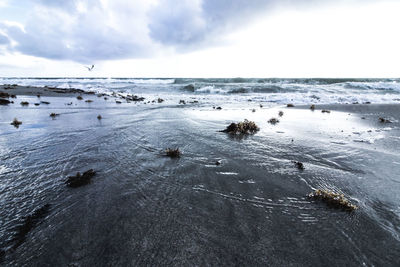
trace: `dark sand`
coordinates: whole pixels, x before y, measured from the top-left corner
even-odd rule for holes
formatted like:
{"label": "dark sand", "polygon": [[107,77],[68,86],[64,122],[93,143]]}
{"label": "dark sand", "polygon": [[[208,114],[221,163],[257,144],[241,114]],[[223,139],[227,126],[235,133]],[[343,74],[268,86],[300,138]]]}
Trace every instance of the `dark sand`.
{"label": "dark sand", "polygon": [[[317,106],[314,112],[305,107],[277,107],[258,109],[255,113],[246,108],[228,107],[218,111],[209,106],[180,105],[167,101],[159,104],[128,103],[116,104],[114,100],[85,96],[95,102],[89,103],[69,97],[41,97],[51,105],[21,107],[20,101],[36,102],[37,97],[17,96],[16,103],[0,107],[0,245],[5,251],[3,261],[4,265],[57,266],[144,266],[191,265],[244,266],[399,266],[400,244],[400,155],[400,105],[339,105]],[[344,193],[359,209],[352,213],[330,208],[323,203],[308,199],[306,195],[319,187]],[[11,250],[15,226],[24,222],[22,218],[48,203],[52,204],[49,213],[28,233],[24,242],[15,249]],[[261,131],[249,136],[233,136],[219,132],[232,122],[241,121],[246,118],[256,122]],[[92,168],[97,172],[90,184],[77,188],[70,188],[65,185],[66,177]],[[163,149],[180,147],[182,154],[178,159],[165,158]],[[279,110],[285,111],[278,124],[272,125],[267,120],[278,115]],[[17,129],[9,124],[15,116],[24,123]],[[297,170],[292,161],[304,162],[305,171]],[[388,118],[393,123],[379,123],[379,117]],[[49,117],[51,111],[60,114],[55,120]],[[332,113],[322,113],[320,109],[329,109]],[[222,165],[214,164],[221,159]]]}
{"label": "dark sand", "polygon": [[35,96],[39,95],[44,96],[75,96],[79,94],[84,94],[88,93],[82,90],[70,88],[69,89],[65,88],[45,87],[19,86],[21,85],[0,85],[0,91],[5,92],[11,95],[11,94],[18,95]]}

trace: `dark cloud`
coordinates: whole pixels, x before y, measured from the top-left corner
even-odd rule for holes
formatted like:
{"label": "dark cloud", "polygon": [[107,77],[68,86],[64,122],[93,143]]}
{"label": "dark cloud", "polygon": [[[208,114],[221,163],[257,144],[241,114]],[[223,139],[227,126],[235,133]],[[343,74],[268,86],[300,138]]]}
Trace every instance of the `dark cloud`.
{"label": "dark cloud", "polygon": [[323,0],[228,0],[158,0],[156,6],[146,1],[134,0],[130,1],[120,0],[105,1],[87,0],[33,0],[34,8],[23,29],[19,27],[4,24],[0,24],[0,30],[6,33],[8,37],[0,35],[0,44],[9,43],[9,38],[18,43],[9,49],[29,55],[51,59],[70,60],[87,63],[99,60],[133,58],[150,56],[164,47],[171,47],[177,50],[192,50],[217,43],[225,33],[232,31],[246,24],[276,7],[284,5],[297,6],[328,2]]}

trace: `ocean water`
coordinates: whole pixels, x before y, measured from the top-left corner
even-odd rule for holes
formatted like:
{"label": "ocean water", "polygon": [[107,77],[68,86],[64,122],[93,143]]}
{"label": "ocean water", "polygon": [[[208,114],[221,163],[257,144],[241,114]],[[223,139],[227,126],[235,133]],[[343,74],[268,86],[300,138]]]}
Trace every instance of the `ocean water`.
{"label": "ocean water", "polygon": [[[396,99],[398,95],[397,80],[346,80],[140,79],[5,79],[1,83],[81,88],[90,91],[132,93],[146,97],[146,101],[117,104],[112,96],[107,99],[93,95],[82,95],[92,103],[67,97],[19,96],[9,106],[0,106],[0,265],[11,266],[347,266],[400,266],[400,242],[400,109]],[[344,194],[360,208],[351,213],[331,208],[323,203],[309,199],[307,195],[319,187]],[[254,136],[234,136],[220,132],[229,124],[245,119],[254,120],[261,129]],[[68,188],[65,183],[67,177],[93,168],[97,173],[90,184],[77,188]],[[20,229],[27,217],[46,204],[51,205],[26,233]],[[180,147],[183,156],[177,160],[166,157],[164,149]],[[316,103],[317,110],[285,107],[288,102],[296,104]],[[15,116],[24,123],[17,128],[9,124]],[[306,170],[299,171],[292,161],[303,161]],[[281,121],[274,126],[267,122],[273,116]],[[354,105],[350,103],[372,101],[372,105]],[[49,105],[33,106],[38,101],[49,101]],[[321,106],[324,103],[349,103],[344,105]],[[380,123],[378,117],[389,119],[393,123]],[[60,113],[54,120],[49,116],[50,112]],[[19,101],[29,101],[30,106],[21,106]],[[330,109],[332,113],[321,113],[322,108]],[[165,99],[163,103],[153,102],[159,97]],[[183,88],[192,83],[194,91]],[[186,105],[179,104],[180,99],[186,100]],[[222,110],[213,109],[217,105],[222,106]],[[285,113],[278,118],[279,110]]]}
{"label": "ocean water", "polygon": [[[285,104],[289,102],[296,104],[328,104],[362,102],[385,103],[400,103],[400,79],[255,79],[236,78],[226,79],[187,79],[183,78],[165,79],[121,78],[0,78],[0,84],[14,84],[36,86],[47,86],[63,88],[75,88],[103,93],[118,92],[124,93],[145,94],[174,95],[178,97],[183,94],[198,95],[217,99],[216,95],[224,102],[236,102],[251,97],[260,101],[279,104]],[[185,89],[187,85],[193,85],[193,88]]]}

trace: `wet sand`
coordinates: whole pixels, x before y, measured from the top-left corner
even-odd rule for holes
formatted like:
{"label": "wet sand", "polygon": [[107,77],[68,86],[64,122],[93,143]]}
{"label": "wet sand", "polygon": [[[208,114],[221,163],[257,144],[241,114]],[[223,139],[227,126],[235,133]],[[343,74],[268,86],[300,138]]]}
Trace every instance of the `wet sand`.
{"label": "wet sand", "polygon": [[37,96],[37,95],[44,96],[75,96],[81,94],[86,94],[88,93],[83,90],[71,88],[66,88],[44,87],[23,86],[17,85],[0,85],[0,91],[7,92],[5,93],[16,95]]}
{"label": "wet sand", "polygon": [[[181,105],[165,96],[164,103],[116,103],[114,99],[105,100],[94,96],[84,96],[94,101],[90,103],[63,96],[58,97],[46,96],[40,98],[52,104],[26,107],[19,105],[20,101],[36,102],[37,98],[32,96],[17,96],[17,103],[0,107],[0,191],[2,208],[0,212],[0,245],[5,252],[3,265],[120,265],[219,265],[226,266],[239,265],[296,266],[301,265],[358,266],[362,265],[395,266],[400,264],[400,193],[400,155],[400,105],[337,105],[317,106],[313,112],[307,106],[291,108],[277,106],[261,108],[254,102],[236,106],[232,105],[216,110],[205,104]],[[323,203],[308,199],[307,195],[318,187],[344,193],[359,209],[352,213],[330,208]],[[46,204],[51,204],[49,212],[27,235],[25,241],[12,250],[15,225],[23,223],[23,217]],[[246,118],[255,121],[261,129],[255,135],[235,136],[219,132],[232,122],[241,121]],[[70,188],[65,185],[66,177],[92,168],[97,172],[90,184],[77,188]],[[182,154],[178,159],[165,158],[163,149],[180,147]],[[18,129],[9,124],[15,116],[23,122]],[[292,161],[303,161],[305,170],[297,170]],[[273,116],[280,122],[274,125],[267,122]],[[379,117],[388,118],[392,123],[380,123]],[[53,119],[48,116],[52,111],[61,115]],[[282,117],[277,116],[279,111],[285,112]],[[325,108],[331,113],[321,113]]]}

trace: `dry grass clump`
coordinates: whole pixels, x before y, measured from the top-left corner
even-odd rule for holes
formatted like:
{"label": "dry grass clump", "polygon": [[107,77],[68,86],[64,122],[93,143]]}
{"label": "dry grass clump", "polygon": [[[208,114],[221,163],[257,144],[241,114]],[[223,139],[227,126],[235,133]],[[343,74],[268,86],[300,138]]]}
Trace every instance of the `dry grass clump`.
{"label": "dry grass clump", "polygon": [[294,104],[290,104],[292,103],[288,104],[287,103],[287,107],[294,107]]}
{"label": "dry grass clump", "polygon": [[15,119],[11,122],[11,126],[12,125],[17,128],[20,127],[18,126],[22,124],[22,123],[20,120],[19,122],[17,118],[13,118]]}
{"label": "dry grass clump", "polygon": [[273,125],[277,124],[278,122],[279,124],[279,119],[275,118],[272,118],[268,120],[268,124],[269,123]]}
{"label": "dry grass clump", "polygon": [[232,134],[253,134],[259,131],[259,127],[253,121],[249,121],[246,119],[242,122],[236,123],[232,123],[224,130],[220,132],[226,132]]}
{"label": "dry grass clump", "polygon": [[89,184],[91,180],[91,178],[97,173],[92,169],[90,169],[86,171],[81,175],[79,171],[75,176],[69,176],[66,182],[67,186],[75,188],[78,187]]}
{"label": "dry grass clump", "polygon": [[348,211],[353,211],[357,209],[358,207],[350,202],[343,194],[339,194],[328,190],[322,189],[318,189],[308,195],[308,197],[313,199],[320,200],[326,203],[330,206],[335,208],[339,208]]}
{"label": "dry grass clump", "polygon": [[164,151],[166,152],[166,156],[173,158],[179,158],[181,154],[180,150],[179,149],[179,148],[174,149],[168,148]]}

